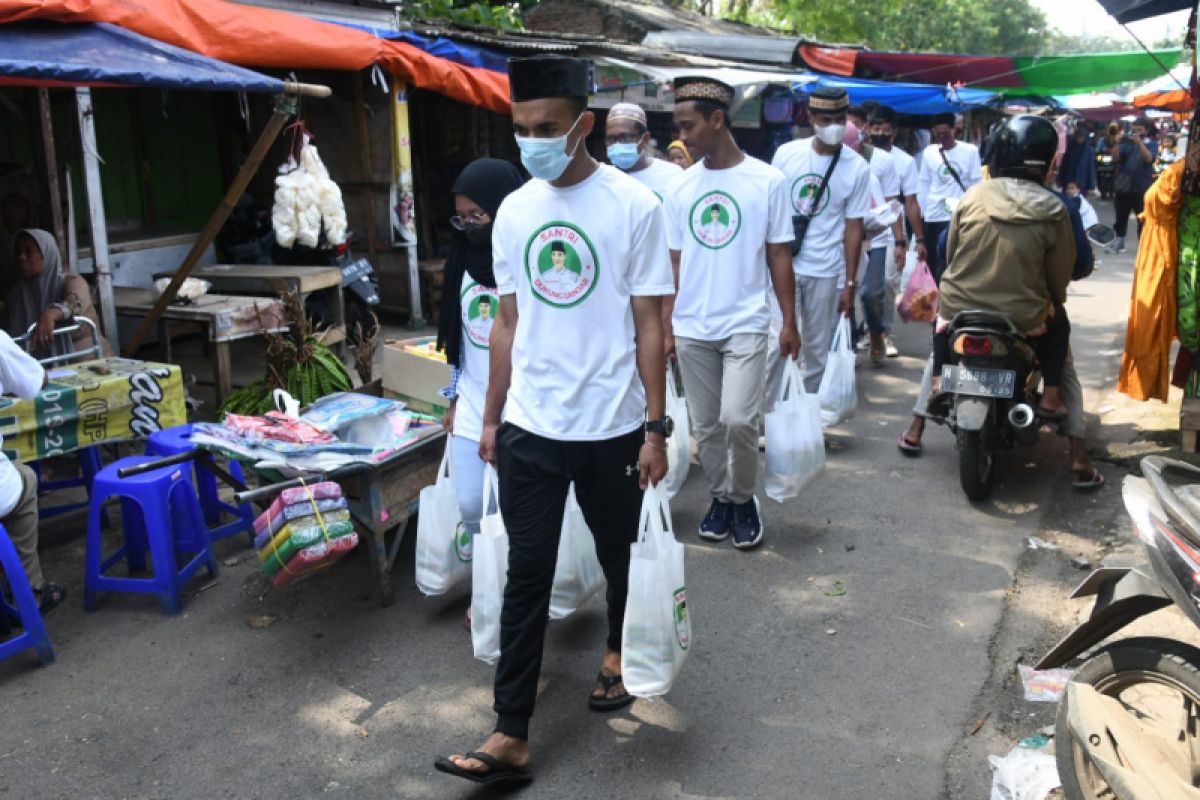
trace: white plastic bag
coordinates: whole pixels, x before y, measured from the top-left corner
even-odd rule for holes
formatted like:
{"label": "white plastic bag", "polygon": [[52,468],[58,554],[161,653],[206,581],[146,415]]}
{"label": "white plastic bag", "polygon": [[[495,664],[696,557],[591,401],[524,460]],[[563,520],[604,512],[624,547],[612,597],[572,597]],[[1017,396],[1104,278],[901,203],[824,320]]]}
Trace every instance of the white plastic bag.
{"label": "white plastic bag", "polygon": [[605,578],[597,556],[594,539],[576,499],[574,483],[568,493],[563,520],[551,598],[549,615],[551,619],[563,619],[571,615],[605,584]]}
{"label": "white plastic bag", "polygon": [[825,370],[818,389],[823,425],[829,427],[848,420],[854,416],[857,406],[857,399],[855,383],[855,354],[853,349],[849,317],[843,314],[839,319],[832,341]]}
{"label": "white plastic bag", "polygon": [[1016,746],[1004,758],[990,754],[988,759],[994,771],[989,800],[1043,800],[1052,791],[1061,786],[1054,755]]}
{"label": "white plastic bag", "polygon": [[632,695],[639,697],[659,696],[668,692],[683,666],[691,644],[691,626],[686,600],[684,565],[684,547],[675,540],[668,499],[661,483],[645,492],[641,511],[638,541],[630,546],[629,586],[623,628],[621,667],[625,688]]}
{"label": "white plastic bag", "polygon": [[668,460],[669,468],[663,482],[668,498],[673,498],[683,486],[686,481],[691,461],[690,438],[690,425],[686,398],[678,391],[675,372],[669,366],[666,378],[667,389],[666,414],[671,417],[674,423],[674,431],[668,442]]}
{"label": "white plastic bag", "polygon": [[787,359],[779,397],[772,412],[765,416],[765,486],[768,497],[780,502],[794,497],[825,470],[825,453],[820,405],[817,396],[806,393],[796,360]]}
{"label": "white plastic bag", "polygon": [[470,576],[472,555],[471,548],[471,537],[463,525],[450,469],[451,444],[448,436],[446,449],[435,483],[420,491],[416,552],[416,583],[421,592],[428,596],[442,595]]}
{"label": "white plastic bag", "polygon": [[[496,471],[490,464],[485,467],[483,495],[483,506],[485,513],[481,521],[481,529],[474,541],[472,577],[471,628],[474,656],[491,665],[499,658],[500,644],[500,619],[508,565],[508,539],[499,508]],[[487,509],[495,509],[490,514]]]}

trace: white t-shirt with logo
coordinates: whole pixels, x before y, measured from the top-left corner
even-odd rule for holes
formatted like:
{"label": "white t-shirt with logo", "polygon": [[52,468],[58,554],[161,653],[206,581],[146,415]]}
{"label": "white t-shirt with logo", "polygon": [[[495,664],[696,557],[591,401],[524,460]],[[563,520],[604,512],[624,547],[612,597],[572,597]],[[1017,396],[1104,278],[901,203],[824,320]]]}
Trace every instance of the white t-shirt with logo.
{"label": "white t-shirt with logo", "polygon": [[918,191],[917,164],[916,160],[901,148],[894,146],[888,153],[892,158],[896,166],[900,184],[900,193],[906,197],[917,195]]}
{"label": "white t-shirt with logo", "polygon": [[664,203],[668,246],[681,254],[679,284],[672,322],[675,335],[705,341],[716,341],[738,333],[767,333],[770,320],[768,295],[772,290],[765,245],[791,242],[794,237],[784,175],[766,163],[747,155],[737,166],[712,171],[701,161],[684,172],[670,187]]}
{"label": "white t-shirt with logo", "polygon": [[[871,174],[869,181],[869,192],[872,214],[888,203],[887,196],[879,180],[875,174]],[[865,246],[864,250],[871,250],[879,248],[885,248],[894,241],[894,234],[892,226],[888,226],[883,232],[878,234]]]}
{"label": "white t-shirt with logo", "polygon": [[[0,331],[0,394],[11,395],[28,400],[36,396],[43,386],[45,372],[41,364],[17,345],[6,332]],[[0,520],[11,513],[20,499],[23,488],[21,476],[0,447]],[[13,403],[12,399],[0,399],[0,407]]]}
{"label": "white t-shirt with logo", "polygon": [[847,219],[865,219],[870,213],[869,181],[871,170],[863,158],[848,147],[842,147],[838,163],[822,196],[819,208],[813,211],[812,201],[833,157],[815,153],[812,137],[786,143],[777,150],[772,163],[784,173],[787,179],[790,213],[800,215],[813,214],[800,253],[794,260],[794,270],[800,276],[845,278],[845,226]]}
{"label": "white t-shirt with logo", "polygon": [[981,161],[978,148],[966,142],[958,142],[952,149],[944,151],[946,159],[953,168],[962,184],[961,188],[943,161],[939,144],[931,144],[922,152],[918,178],[918,195],[923,218],[931,222],[948,222],[952,217],[952,211],[946,200],[957,201],[965,194],[964,189],[969,189],[982,181]]}
{"label": "white t-shirt with logo", "polygon": [[493,264],[499,295],[516,295],[518,318],[512,354],[512,379],[505,410],[505,420],[538,436],[565,441],[599,441],[631,433],[645,422],[646,395],[637,370],[632,296],[667,296],[675,291],[664,232],[661,204],[652,192],[611,165],[602,165],[589,178],[570,188],[556,188],[544,180],[532,179],[502,201],[493,228]]}
{"label": "white t-shirt with logo", "polygon": [[652,157],[648,166],[640,170],[625,173],[634,178],[653,191],[660,201],[667,196],[667,187],[682,174],[683,170],[676,164]]}
{"label": "white t-shirt with logo", "polygon": [[464,274],[460,287],[460,313],[462,328],[461,357],[461,372],[457,385],[458,396],[455,415],[454,434],[477,441],[481,438],[483,413],[490,370],[489,345],[491,330],[498,308],[498,291],[474,282],[469,274]]}
{"label": "white t-shirt with logo", "polygon": [[877,179],[885,197],[896,197],[901,193],[900,184],[900,179],[895,162],[887,152],[877,148],[872,148],[871,156],[868,163],[872,173]]}

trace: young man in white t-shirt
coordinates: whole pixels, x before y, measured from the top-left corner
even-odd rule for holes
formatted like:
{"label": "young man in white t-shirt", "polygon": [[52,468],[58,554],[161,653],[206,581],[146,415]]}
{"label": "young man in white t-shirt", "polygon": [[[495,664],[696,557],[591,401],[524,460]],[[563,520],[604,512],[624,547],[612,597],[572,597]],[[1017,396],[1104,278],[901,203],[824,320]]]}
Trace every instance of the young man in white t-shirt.
{"label": "young man in white t-shirt", "polygon": [[[66,587],[45,581],[38,553],[38,480],[33,470],[21,463],[11,461],[0,447],[0,520],[17,550],[30,585],[38,599],[41,611],[45,613],[61,603],[66,597]],[[26,400],[33,399],[46,383],[46,372],[40,363],[16,344],[7,333],[0,331],[0,394],[13,395]]]}
{"label": "young man in white t-shirt", "polygon": [[[531,779],[528,725],[534,709],[562,521],[571,483],[590,531],[607,581],[608,641],[589,706],[598,711],[612,711],[633,702],[620,679],[620,655],[631,543],[636,540],[643,491],[666,476],[667,439],[673,426],[665,414],[665,364],[661,298],[674,292],[660,203],[653,193],[615,168],[594,162],[584,144],[595,123],[586,101],[591,88],[589,61],[544,55],[509,61],[513,124],[523,164],[534,178],[503,201],[493,224],[493,265],[500,301],[490,340],[491,366],[479,454],[498,468],[500,506],[508,537],[508,571],[500,623],[500,655],[495,678],[495,731],[477,751],[436,761],[437,770],[480,783],[528,783]],[[572,285],[542,280],[560,264],[577,276]]]}
{"label": "young man in white t-shirt", "polygon": [[927,261],[937,282],[945,269],[944,254],[939,245],[940,238],[947,230],[958,202],[969,189],[983,180],[979,149],[972,144],[958,141],[955,136],[955,114],[945,113],[936,116],[931,131],[933,142],[919,155],[918,172],[918,195],[922,212],[924,244],[928,254]]}
{"label": "young man in white t-shirt", "polygon": [[734,547],[749,549],[761,544],[763,528],[754,492],[757,484],[759,422],[764,400],[770,319],[769,292],[785,310],[779,349],[785,357],[795,358],[800,344],[794,316],[794,288],[789,245],[794,237],[784,177],[779,171],[741,151],[731,134],[729,121],[734,92],[728,85],[707,78],[675,78],[675,120],[683,141],[702,158],[671,184],[665,202],[667,233],[678,294],[664,303],[667,350],[678,358],[701,463],[711,494],[711,505],[699,528],[700,537],[718,542],[732,535]]}
{"label": "young man in white t-shirt", "polygon": [[661,201],[665,197],[667,186],[682,173],[682,168],[668,161],[653,158],[650,153],[650,136],[646,115],[642,108],[632,103],[623,102],[615,105],[609,110],[606,121],[605,138],[608,159],[614,165],[652,190]]}
{"label": "young man in white t-shirt", "polygon": [[[816,136],[783,144],[776,152],[772,162],[787,178],[793,218],[809,220],[799,251],[793,261],[796,278],[797,313],[801,328],[804,380],[806,391],[816,393],[828,359],[829,341],[838,315],[850,313],[858,283],[856,278],[864,243],[864,220],[870,213],[869,183],[870,169],[865,159],[843,144],[849,102],[844,89],[822,87],[811,94],[809,108]],[[771,386],[778,386],[782,369],[772,362]],[[823,192],[819,190],[827,173],[831,176]],[[838,161],[829,173],[835,155]],[[813,206],[819,192],[819,205]]]}

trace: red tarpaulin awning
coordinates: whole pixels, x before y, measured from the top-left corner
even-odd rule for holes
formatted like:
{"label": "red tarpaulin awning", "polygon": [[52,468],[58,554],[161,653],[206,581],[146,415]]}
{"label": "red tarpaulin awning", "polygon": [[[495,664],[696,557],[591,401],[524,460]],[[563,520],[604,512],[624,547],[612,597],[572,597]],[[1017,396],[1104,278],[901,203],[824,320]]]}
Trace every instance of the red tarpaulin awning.
{"label": "red tarpaulin awning", "polygon": [[0,24],[30,19],[63,22],[108,22],[158,40],[222,61],[249,67],[292,69],[360,70],[377,63],[414,87],[436,91],[461,102],[509,114],[508,80],[506,74],[458,64],[432,55],[404,42],[382,40],[366,32],[280,11],[244,6],[220,0],[155,0],[151,3],[132,3],[121,0],[5,0],[0,5]]}

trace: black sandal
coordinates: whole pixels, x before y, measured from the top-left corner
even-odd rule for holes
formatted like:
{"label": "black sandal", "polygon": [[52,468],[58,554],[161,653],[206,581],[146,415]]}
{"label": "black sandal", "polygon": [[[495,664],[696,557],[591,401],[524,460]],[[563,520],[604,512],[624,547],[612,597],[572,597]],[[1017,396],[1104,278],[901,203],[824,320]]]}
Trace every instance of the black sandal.
{"label": "black sandal", "polygon": [[504,763],[494,756],[480,751],[472,751],[465,754],[466,758],[478,760],[486,766],[487,770],[482,772],[466,769],[456,764],[448,758],[440,757],[435,762],[435,769],[446,774],[461,778],[483,785],[497,785],[501,784],[526,785],[533,780],[532,771],[526,767],[518,767]]}
{"label": "black sandal", "polygon": [[608,712],[617,710],[625,707],[632,703],[636,698],[627,692],[617,697],[607,697],[608,693],[616,686],[623,683],[622,675],[607,676],[600,672],[597,677],[597,681],[603,688],[604,696],[600,697],[590,694],[588,704],[592,710],[600,712]]}
{"label": "black sandal", "polygon": [[42,588],[33,592],[39,597],[39,612],[44,615],[62,603],[67,598],[67,589],[61,585],[47,582],[43,584]]}

